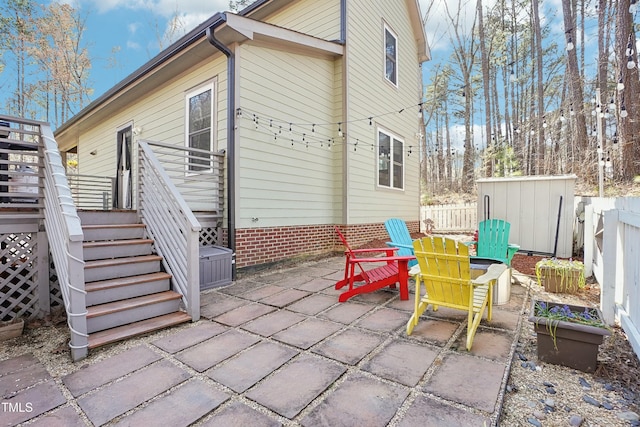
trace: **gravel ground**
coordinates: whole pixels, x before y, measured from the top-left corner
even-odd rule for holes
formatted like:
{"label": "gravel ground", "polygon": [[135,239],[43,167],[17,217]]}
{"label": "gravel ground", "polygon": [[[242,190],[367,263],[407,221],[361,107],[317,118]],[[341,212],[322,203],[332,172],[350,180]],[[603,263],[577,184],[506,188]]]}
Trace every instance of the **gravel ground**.
{"label": "gravel ground", "polygon": [[[520,338],[516,352],[516,358],[512,365],[499,425],[513,426],[640,426],[640,362],[631,347],[623,330],[618,326],[613,328],[611,337],[607,337],[599,349],[598,366],[595,373],[591,374],[556,365],[538,362],[536,336],[531,322],[527,321],[530,309],[528,305],[524,313]],[[513,286],[528,286],[530,297],[579,305],[598,305],[600,292],[597,284],[589,280],[586,288],[573,295],[548,293],[536,283],[534,265],[541,258],[516,255],[513,266],[517,271],[529,274],[513,274],[519,283]]]}

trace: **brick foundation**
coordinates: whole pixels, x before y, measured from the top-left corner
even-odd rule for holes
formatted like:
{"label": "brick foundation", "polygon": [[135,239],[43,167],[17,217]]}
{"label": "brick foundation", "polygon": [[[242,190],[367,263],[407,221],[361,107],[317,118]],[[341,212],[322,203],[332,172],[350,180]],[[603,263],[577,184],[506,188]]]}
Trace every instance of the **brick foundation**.
{"label": "brick foundation", "polygon": [[[332,225],[307,225],[303,226],[293,226],[262,228],[236,229],[236,266],[240,268],[265,264],[305,255],[317,255],[344,250]],[[350,245],[355,248],[375,239],[389,239],[383,223],[370,223],[368,224],[338,225],[339,228],[345,235]],[[411,233],[419,231],[419,220],[406,223]]]}

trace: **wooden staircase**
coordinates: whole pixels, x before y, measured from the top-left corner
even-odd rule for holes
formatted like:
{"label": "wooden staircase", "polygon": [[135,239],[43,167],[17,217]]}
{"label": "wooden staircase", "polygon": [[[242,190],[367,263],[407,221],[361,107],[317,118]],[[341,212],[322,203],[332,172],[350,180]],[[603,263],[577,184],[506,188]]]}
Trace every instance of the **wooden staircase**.
{"label": "wooden staircase", "polygon": [[81,211],[79,214],[84,235],[85,284],[87,309],[87,322],[89,349],[97,347],[178,324],[190,321],[191,317],[180,309],[181,295],[171,290],[171,276],[161,270],[162,257],[153,253],[153,241],[146,238],[145,226],[139,222],[136,211]]}

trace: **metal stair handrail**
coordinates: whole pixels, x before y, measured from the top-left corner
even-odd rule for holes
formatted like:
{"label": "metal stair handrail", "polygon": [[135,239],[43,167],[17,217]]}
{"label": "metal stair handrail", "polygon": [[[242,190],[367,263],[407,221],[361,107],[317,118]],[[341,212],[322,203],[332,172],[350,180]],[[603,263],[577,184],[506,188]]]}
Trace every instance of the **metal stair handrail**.
{"label": "metal stair handrail", "polygon": [[201,225],[172,181],[149,145],[150,141],[138,140],[139,175],[138,179],[139,215],[155,245],[157,253],[163,257],[163,266],[172,276],[172,282],[175,291],[180,293],[187,312],[195,322],[200,318],[199,251],[199,236]]}
{"label": "metal stair handrail", "polygon": [[84,277],[83,242],[84,237],[80,221],[68,183],[60,152],[49,125],[45,123],[39,123],[44,151],[44,221],[50,247],[63,299],[71,336],[69,344],[71,351],[72,359],[76,361],[85,358],[88,352],[88,347],[86,295]]}

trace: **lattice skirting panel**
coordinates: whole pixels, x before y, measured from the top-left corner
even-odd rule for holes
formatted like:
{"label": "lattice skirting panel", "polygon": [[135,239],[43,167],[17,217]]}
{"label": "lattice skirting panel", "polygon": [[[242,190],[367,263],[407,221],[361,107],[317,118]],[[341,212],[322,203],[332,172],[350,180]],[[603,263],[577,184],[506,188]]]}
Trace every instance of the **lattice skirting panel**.
{"label": "lattice skirting panel", "polygon": [[216,245],[218,246],[222,245],[223,241],[223,233],[221,227],[207,227],[203,226],[200,232],[199,241],[200,246]]}
{"label": "lattice skirting panel", "polygon": [[[49,277],[50,305],[52,309],[58,307],[64,307],[63,297],[57,275],[55,270],[55,266],[53,262],[50,262]],[[53,259],[50,255],[50,260]]]}
{"label": "lattice skirting panel", "polygon": [[0,267],[0,320],[5,321],[20,317],[31,318],[39,315],[37,280],[36,274],[37,270],[37,240],[34,233],[0,234],[0,257],[2,261]]}

